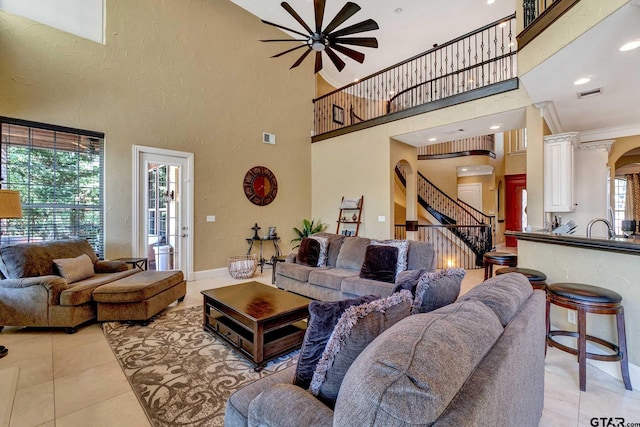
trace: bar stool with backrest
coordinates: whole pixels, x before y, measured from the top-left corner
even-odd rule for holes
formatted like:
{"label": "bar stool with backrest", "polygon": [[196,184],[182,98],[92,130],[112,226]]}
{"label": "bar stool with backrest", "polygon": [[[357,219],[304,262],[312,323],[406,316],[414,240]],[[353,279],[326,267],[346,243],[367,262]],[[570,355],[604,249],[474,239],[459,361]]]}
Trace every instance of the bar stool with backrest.
{"label": "bar stool with backrest", "polygon": [[484,273],[484,280],[486,280],[493,276],[493,265],[497,265],[511,267],[517,267],[517,255],[511,253],[505,252],[499,252],[495,251],[493,252],[488,252],[483,255]]}
{"label": "bar stool with backrest", "polygon": [[514,272],[522,274],[526,276],[533,289],[545,290],[546,286],[546,281],[547,277],[544,273],[537,270],[525,268],[515,267],[509,267],[505,268],[496,269],[495,276]]}
{"label": "bar stool with backrest", "polygon": [[[547,337],[546,341],[548,345],[577,356],[579,365],[579,382],[581,391],[586,391],[586,359],[605,361],[620,361],[622,377],[626,390],[632,390],[629,374],[624,315],[621,295],[611,290],[595,286],[576,283],[556,283],[547,286],[546,323]],[[612,315],[616,315],[618,345],[587,334],[587,313]],[[550,331],[550,304],[577,311],[577,332],[560,330]],[[612,350],[614,354],[594,354],[586,351],[586,341],[590,341]],[[560,336],[577,337],[577,349],[567,346],[556,341],[553,337]]]}

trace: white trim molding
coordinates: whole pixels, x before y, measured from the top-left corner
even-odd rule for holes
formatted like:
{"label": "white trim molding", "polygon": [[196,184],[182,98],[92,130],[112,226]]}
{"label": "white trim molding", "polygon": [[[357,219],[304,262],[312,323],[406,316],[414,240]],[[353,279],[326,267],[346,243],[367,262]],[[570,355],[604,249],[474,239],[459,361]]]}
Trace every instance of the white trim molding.
{"label": "white trim molding", "polygon": [[552,101],[545,101],[541,102],[532,104],[540,110],[540,116],[545,119],[545,121],[554,135],[555,134],[564,132],[562,126],[554,104]]}
{"label": "white trim molding", "polygon": [[640,134],[640,123],[635,123],[633,124],[625,125],[607,128],[598,129],[580,132],[580,140],[583,142],[587,142],[604,140],[624,137],[638,135]]}
{"label": "white trim molding", "polygon": [[608,154],[611,148],[615,141],[616,140],[607,140],[605,141],[600,141],[581,143],[576,146],[577,149],[582,150],[589,150],[604,149]]}

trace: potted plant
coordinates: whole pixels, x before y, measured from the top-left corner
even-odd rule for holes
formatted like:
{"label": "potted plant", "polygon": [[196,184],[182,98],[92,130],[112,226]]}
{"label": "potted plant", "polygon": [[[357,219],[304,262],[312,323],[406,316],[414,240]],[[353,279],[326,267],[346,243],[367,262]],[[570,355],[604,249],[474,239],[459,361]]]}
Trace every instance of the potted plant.
{"label": "potted plant", "polygon": [[291,242],[298,242],[298,244],[292,248],[294,249],[297,248],[302,240],[303,239],[311,235],[323,231],[326,227],[328,225],[320,222],[316,223],[314,219],[310,221],[306,219],[303,219],[303,226],[301,230],[296,227],[292,228],[298,237],[291,240]]}

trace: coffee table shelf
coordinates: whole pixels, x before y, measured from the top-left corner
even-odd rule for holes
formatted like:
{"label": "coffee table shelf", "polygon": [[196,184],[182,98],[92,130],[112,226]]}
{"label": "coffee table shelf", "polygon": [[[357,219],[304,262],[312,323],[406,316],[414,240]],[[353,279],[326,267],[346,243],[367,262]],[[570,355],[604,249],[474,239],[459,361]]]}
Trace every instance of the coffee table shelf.
{"label": "coffee table shelf", "polygon": [[305,320],[308,316],[308,305],[311,300],[258,282],[249,282],[201,292],[204,296],[203,307],[203,328],[217,335],[251,361],[257,371],[261,370],[265,363],[300,346],[303,340],[306,329]]}

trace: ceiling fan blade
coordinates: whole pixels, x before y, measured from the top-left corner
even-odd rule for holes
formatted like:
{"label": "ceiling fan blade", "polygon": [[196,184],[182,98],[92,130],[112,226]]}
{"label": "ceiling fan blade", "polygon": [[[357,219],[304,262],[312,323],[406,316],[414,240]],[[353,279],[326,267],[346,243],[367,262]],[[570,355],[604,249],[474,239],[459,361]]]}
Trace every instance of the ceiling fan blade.
{"label": "ceiling fan blade", "polygon": [[360,63],[364,63],[365,55],[362,53],[346,47],[335,44],[332,44],[331,47],[337,51],[342,53]]}
{"label": "ceiling fan blade", "polygon": [[316,29],[315,33],[320,34],[322,30],[322,25],[324,14],[325,8],[325,4],[326,4],[325,0],[314,0],[314,5],[315,19]]}
{"label": "ceiling fan blade", "polygon": [[268,25],[274,26],[281,29],[289,31],[307,38],[309,37],[309,34],[305,34],[303,33],[275,23],[270,22],[265,20],[260,20],[264,23]]}
{"label": "ceiling fan blade", "polygon": [[327,46],[325,49],[325,51],[331,60],[338,70],[338,71],[342,71],[342,69],[346,66],[345,62],[340,59],[337,55],[331,48]]}
{"label": "ceiling fan blade", "polygon": [[362,10],[360,6],[352,2],[347,2],[343,7],[323,31],[324,34],[328,34],[352,16],[360,10]]}
{"label": "ceiling fan blade", "polygon": [[339,30],[329,36],[335,37],[339,37],[347,35],[379,29],[378,25],[373,19],[369,19]]}
{"label": "ceiling fan blade", "polygon": [[311,29],[290,5],[286,2],[282,2],[281,5],[303,28],[309,32],[309,34],[313,34],[314,33]]}
{"label": "ceiling fan blade", "polygon": [[321,52],[316,52],[315,65],[314,74],[319,72],[322,68],[322,57]]}
{"label": "ceiling fan blade", "polygon": [[331,38],[329,40],[332,45],[337,43],[341,44],[354,45],[373,48],[378,48],[378,42],[376,38],[370,37],[353,37],[349,38]]}
{"label": "ceiling fan blade", "polygon": [[304,47],[309,47],[306,45],[301,45],[294,48],[290,49],[289,49],[278,54],[271,56],[271,58],[275,58],[279,57],[288,53]]}
{"label": "ceiling fan blade", "polygon": [[299,58],[299,59],[289,68],[292,69],[300,65],[303,61],[309,54],[309,53],[313,50],[309,49],[303,53]]}
{"label": "ceiling fan blade", "polygon": [[309,40],[307,39],[269,39],[265,40],[260,40],[258,41],[265,42],[289,42],[293,41],[298,42],[306,42]]}

